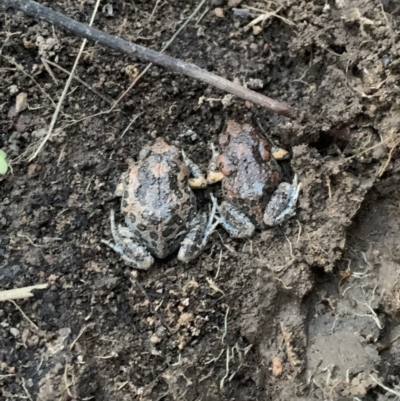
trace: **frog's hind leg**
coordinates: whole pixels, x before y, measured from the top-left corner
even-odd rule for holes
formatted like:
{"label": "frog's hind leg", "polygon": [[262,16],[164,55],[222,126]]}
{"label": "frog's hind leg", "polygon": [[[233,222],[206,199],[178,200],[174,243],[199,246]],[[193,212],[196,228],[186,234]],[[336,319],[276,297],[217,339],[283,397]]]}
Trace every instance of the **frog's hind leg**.
{"label": "frog's hind leg", "polygon": [[212,210],[207,221],[207,215],[203,214],[195,217],[190,223],[190,228],[188,233],[181,243],[178,255],[178,259],[186,263],[197,257],[203,250],[207,244],[209,238],[219,224],[219,220],[214,222],[216,211],[216,205],[213,204]]}
{"label": "frog's hind leg", "polygon": [[119,254],[126,264],[137,269],[146,270],[154,263],[154,259],[148,251],[136,241],[134,236],[127,227],[118,226],[118,230],[115,226],[115,220],[114,211],[111,209],[110,216],[111,231],[115,244],[103,239],[101,241]]}
{"label": "frog's hind leg", "polygon": [[183,150],[182,149],[182,154],[184,162],[188,168],[192,177],[192,178],[189,179],[189,183],[190,187],[195,189],[200,188],[205,188],[207,185],[207,181],[199,166],[193,162],[190,158],[188,158]]}
{"label": "frog's hind leg", "polygon": [[292,184],[286,183],[281,183],[276,190],[266,208],[264,215],[264,223],[268,226],[274,226],[278,225],[292,217],[295,213],[296,205],[298,199],[301,185],[298,181],[297,173],[294,177]]}
{"label": "frog's hind leg", "polygon": [[211,198],[213,203],[216,207],[220,214],[217,218],[226,231],[234,238],[250,238],[254,233],[256,227],[255,226],[247,215],[239,209],[233,205],[224,201],[219,206],[216,199],[211,193]]}

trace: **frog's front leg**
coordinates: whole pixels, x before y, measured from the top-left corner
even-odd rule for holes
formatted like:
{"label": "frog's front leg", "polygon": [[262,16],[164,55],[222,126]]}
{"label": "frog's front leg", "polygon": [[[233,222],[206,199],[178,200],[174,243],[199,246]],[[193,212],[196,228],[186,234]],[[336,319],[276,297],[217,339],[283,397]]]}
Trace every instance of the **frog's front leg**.
{"label": "frog's front leg", "polygon": [[216,207],[220,215],[218,218],[219,222],[230,235],[235,238],[249,238],[253,235],[255,230],[255,226],[252,222],[250,218],[242,211],[235,206],[224,200],[219,206],[215,197],[211,193],[211,198],[213,203]]}
{"label": "frog's front leg", "polygon": [[207,172],[207,183],[209,184],[213,184],[219,182],[223,179],[224,175],[223,174],[219,169],[217,165],[217,161],[219,154],[216,150],[214,144],[211,142],[209,146],[212,152],[212,157],[211,157]]}
{"label": "frog's front leg", "polygon": [[146,270],[154,263],[154,259],[144,246],[142,246],[128,227],[118,226],[118,230],[115,226],[115,220],[114,211],[111,209],[110,216],[111,230],[115,243],[115,244],[103,239],[100,241],[107,245],[120,255],[126,264],[137,269]]}
{"label": "frog's front leg", "polygon": [[274,226],[278,225],[292,217],[295,213],[296,205],[299,195],[301,185],[298,181],[297,174],[295,174],[292,184],[286,183],[281,183],[276,190],[266,208],[264,215],[264,223],[268,226]]}
{"label": "frog's front leg", "polygon": [[178,255],[178,259],[185,263],[187,263],[197,257],[203,250],[207,244],[209,238],[219,223],[219,219],[214,224],[214,220],[216,212],[216,205],[213,206],[207,222],[207,218],[206,214],[199,215],[192,219],[188,233],[181,243],[180,249]]}
{"label": "frog's front leg", "polygon": [[192,177],[192,178],[189,179],[189,185],[190,187],[195,189],[200,188],[205,188],[207,185],[207,181],[205,177],[201,171],[200,167],[195,164],[191,159],[187,157],[184,151],[182,149],[182,154],[184,162],[188,168]]}

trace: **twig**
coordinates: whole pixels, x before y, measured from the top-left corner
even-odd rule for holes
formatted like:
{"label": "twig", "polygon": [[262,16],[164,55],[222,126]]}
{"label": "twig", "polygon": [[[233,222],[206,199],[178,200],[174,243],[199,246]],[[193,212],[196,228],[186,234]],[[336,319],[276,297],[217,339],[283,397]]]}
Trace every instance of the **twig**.
{"label": "twig", "polygon": [[64,384],[69,397],[73,399],[75,398],[72,394],[69,388],[72,384],[71,382],[68,382],[68,368],[71,366],[67,363],[66,362],[63,376],[64,382]]}
{"label": "twig", "polygon": [[148,20],[149,23],[150,21],[154,15],[157,8],[160,0],[156,0],[156,3]]}
{"label": "twig", "polygon": [[228,377],[229,373],[229,364],[230,358],[229,347],[227,347],[226,350],[226,372],[225,376],[221,379],[220,384],[220,389],[222,390],[224,386],[225,379]]}
{"label": "twig", "polygon": [[12,58],[11,57],[0,54],[0,56],[7,60],[10,64],[12,64],[26,76],[30,78],[39,89],[44,96],[49,100],[54,108],[56,108],[56,105],[52,98],[48,95],[35,79],[23,69],[23,67],[19,64]]}
{"label": "twig", "polygon": [[400,398],[400,392],[395,391],[392,389],[391,389],[380,382],[375,378],[371,375],[369,375],[370,377],[375,383],[388,392],[395,395]]}
{"label": "twig", "polygon": [[[193,12],[186,20],[169,40],[162,48],[161,52],[162,54],[166,50],[179,34],[188,24],[192,19],[198,12],[207,0],[202,0]],[[136,84],[140,79],[151,67],[154,63],[149,63],[145,68],[136,78],[131,84],[125,92],[119,97],[111,108],[110,111],[114,109],[117,105],[130,91]],[[158,0],[149,19],[151,19],[158,4]]]}
{"label": "twig", "polygon": [[[74,64],[70,74],[64,88],[51,121],[47,135],[43,139],[36,150],[33,154],[27,161],[31,161],[35,159],[51,136],[52,132],[57,120],[59,112],[60,112],[62,104],[68,92],[68,90],[72,81],[74,73],[77,67],[79,60],[88,40],[84,39],[82,43]],[[97,0],[94,9],[89,25],[90,26],[92,25],[99,6],[100,0]]]}
{"label": "twig", "polygon": [[78,334],[78,335],[73,341],[70,345],[69,349],[72,350],[74,346],[79,339],[88,328],[92,329],[93,328],[95,324],[94,323],[90,323],[83,326],[83,327]]}
{"label": "twig", "polygon": [[14,305],[19,311],[22,315],[32,326],[34,328],[39,331],[39,327],[31,321],[19,306],[12,300],[8,300],[14,304]]}
{"label": "twig", "polygon": [[297,111],[286,103],[275,100],[243,87],[217,75],[213,74],[194,65],[158,52],[135,44],[113,36],[82,23],[80,23],[58,12],[54,11],[31,0],[2,0],[3,4],[21,11],[34,17],[39,18],[48,22],[75,35],[82,37],[118,51],[135,56],[140,60],[147,61],[206,83],[240,98],[262,106],[280,115],[294,119],[297,117]]}
{"label": "twig", "polygon": [[22,386],[25,392],[28,399],[32,401],[32,398],[30,394],[25,385],[25,381],[24,378],[21,378],[22,382]]}
{"label": "twig", "polygon": [[32,291],[35,290],[43,289],[47,288],[48,284],[40,284],[38,285],[37,285],[26,287],[9,290],[4,291],[0,291],[0,302],[3,301],[7,301],[12,300],[29,298],[33,296]]}
{"label": "twig", "polygon": [[383,175],[387,168],[392,158],[394,151],[396,148],[400,143],[400,139],[398,139],[393,145],[390,150],[386,161],[385,162],[381,167],[378,173],[378,177],[380,177]]}
{"label": "twig", "polygon": [[[112,104],[112,101],[102,94],[95,89],[86,82],[82,80],[82,79],[75,75],[74,74],[73,78],[95,94],[99,97],[105,101],[110,104]],[[71,75],[71,72],[67,70],[55,63],[51,61],[44,58],[42,58],[42,61],[57,68],[58,69],[68,75]]]}
{"label": "twig", "polygon": [[155,316],[157,316],[163,326],[167,329],[170,334],[174,334],[172,330],[165,320],[155,309],[151,300],[149,296],[142,285],[141,284],[136,278],[132,276],[131,278],[131,282],[135,284],[145,297],[149,303],[149,305],[153,312]]}
{"label": "twig", "polygon": [[226,312],[224,320],[224,330],[223,334],[221,338],[221,343],[224,344],[226,335],[227,335],[228,321],[228,317],[229,311],[230,309],[228,305]]}
{"label": "twig", "polygon": [[137,119],[138,118],[144,113],[142,112],[137,114],[136,114],[125,129],[121,135],[119,139],[122,139],[123,137],[130,128],[131,126]]}

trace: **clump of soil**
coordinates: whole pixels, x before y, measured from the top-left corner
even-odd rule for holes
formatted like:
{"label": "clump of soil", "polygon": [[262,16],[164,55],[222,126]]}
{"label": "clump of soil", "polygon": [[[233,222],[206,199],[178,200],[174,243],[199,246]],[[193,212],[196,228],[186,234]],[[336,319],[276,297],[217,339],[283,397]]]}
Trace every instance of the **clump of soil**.
{"label": "clump of soil", "polygon": [[[171,45],[168,53],[290,104],[302,111],[302,117],[292,122],[238,99],[220,101],[227,95],[199,82],[153,66],[111,113],[106,112],[145,67],[141,62],[91,43],[86,47],[76,73],[91,89],[74,79],[51,139],[35,159],[29,160],[46,132],[68,75],[54,64],[70,71],[82,41],[20,13],[8,13],[1,19],[0,146],[7,154],[13,171],[1,180],[0,208],[0,285],[2,290],[45,283],[50,285],[30,299],[0,304],[0,390],[4,400],[26,397],[37,400],[179,400],[354,400],[390,400],[399,392],[400,343],[399,307],[399,184],[398,137],[399,8],[394,1],[285,1],[280,6],[256,0],[247,5],[271,14],[253,27],[246,26],[262,12],[246,8],[241,0],[212,0]],[[219,227],[208,247],[195,262],[185,266],[173,255],[145,272],[133,273],[114,252],[101,244],[101,238],[110,238],[109,211],[115,209],[120,222],[119,201],[113,194],[120,175],[144,145],[159,137],[181,148],[205,170],[210,156],[208,144],[216,139],[228,119],[262,125],[276,143],[292,153],[290,169],[297,173],[303,186],[296,217],[281,226],[258,233],[250,240],[234,240]],[[113,8],[98,11],[95,27],[148,47],[160,49],[196,5],[167,2],[111,2]],[[80,21],[89,21],[93,2],[52,2],[50,6]],[[209,207],[209,191],[221,195],[218,185],[196,193],[202,210]],[[250,11],[241,16],[233,8]]]}

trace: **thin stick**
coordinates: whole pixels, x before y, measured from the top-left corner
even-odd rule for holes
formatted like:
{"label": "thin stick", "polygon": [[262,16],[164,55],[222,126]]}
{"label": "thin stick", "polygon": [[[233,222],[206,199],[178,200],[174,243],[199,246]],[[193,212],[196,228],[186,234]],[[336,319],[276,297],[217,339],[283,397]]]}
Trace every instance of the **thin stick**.
{"label": "thin stick", "polygon": [[160,0],[156,0],[156,3],[150,16],[148,20],[149,23],[150,21],[154,15],[157,8]]}
{"label": "thin stick", "polygon": [[[52,118],[48,132],[32,156],[28,160],[29,162],[35,159],[51,136],[52,132],[57,120],[59,112],[60,112],[62,104],[68,92],[68,90],[72,81],[74,73],[77,67],[79,60],[88,40],[84,39],[82,43],[74,64],[63,91]],[[92,25],[99,6],[100,0],[97,0],[89,25],[90,26]]]}
{"label": "thin stick", "polygon": [[243,87],[217,75],[213,74],[194,65],[143,47],[116,37],[78,22],[60,13],[54,11],[31,0],[2,0],[2,3],[6,6],[12,7],[32,16],[46,21],[58,27],[74,34],[118,51],[135,56],[139,59],[148,62],[164,67],[175,72],[183,74],[206,83],[240,98],[254,103],[264,107],[280,115],[294,119],[297,117],[297,111],[286,103],[275,100]]}
{"label": "thin stick", "polygon": [[21,378],[22,382],[22,386],[25,392],[28,399],[32,401],[32,398],[30,394],[25,385],[25,381],[24,378]]}
{"label": "thin stick", "polygon": [[[166,50],[179,34],[188,24],[192,19],[199,11],[203,5],[207,0],[202,0],[200,4],[196,8],[193,12],[180,27],[170,39],[162,48],[161,52],[162,54]],[[145,68],[131,84],[125,92],[119,97],[111,108],[110,111],[114,109],[117,105],[130,91],[136,84],[140,79],[151,67],[154,63],[149,63]],[[150,18],[153,16],[154,10]],[[157,7],[158,1],[155,7]]]}
{"label": "thin stick", "polygon": [[70,349],[71,351],[76,343],[88,328],[92,329],[94,327],[94,323],[89,323],[84,326],[83,327],[80,331],[78,335],[73,341],[70,345],[69,349]]}
{"label": "thin stick", "polygon": [[41,284],[37,285],[26,287],[9,290],[3,291],[0,292],[0,302],[2,301],[6,301],[20,299],[24,299],[29,298],[33,296],[32,291],[35,290],[43,289],[47,288],[48,284]]}
{"label": "thin stick", "polygon": [[[74,74],[73,78],[95,94],[99,97],[105,101],[110,104],[112,104],[112,101],[102,94],[95,89],[86,82],[82,80],[82,79],[75,75]],[[69,76],[70,74],[71,76],[71,72],[67,70],[55,63],[47,59],[43,58],[42,57],[42,61],[46,62],[46,63],[55,67]]]}
{"label": "thin stick", "polygon": [[143,286],[140,283],[135,277],[130,277],[132,283],[136,284],[136,285],[145,297],[149,303],[149,305],[155,315],[160,321],[163,326],[167,329],[170,334],[174,334],[172,330],[167,323],[163,317],[156,311],[150,298]]}
{"label": "thin stick", "polygon": [[39,331],[39,327],[34,323],[30,320],[20,307],[15,303],[16,302],[12,300],[8,300],[14,304],[14,305],[26,320],[31,324],[33,328]]}
{"label": "thin stick", "polygon": [[377,380],[376,378],[371,375],[368,376],[378,385],[388,392],[397,396],[398,397],[400,397],[400,392],[395,391],[392,389],[386,386],[382,383]]}
{"label": "thin stick", "polygon": [[8,62],[12,64],[26,76],[30,78],[35,84],[39,89],[44,96],[49,100],[54,108],[56,108],[56,105],[52,98],[48,95],[35,79],[23,69],[23,67],[19,64],[12,58],[11,57],[0,54],[0,56],[7,60]]}
{"label": "thin stick", "polygon": [[228,317],[229,311],[230,309],[228,305],[226,312],[224,320],[224,330],[223,334],[221,338],[221,343],[224,344],[225,338],[227,334],[228,324]]}

